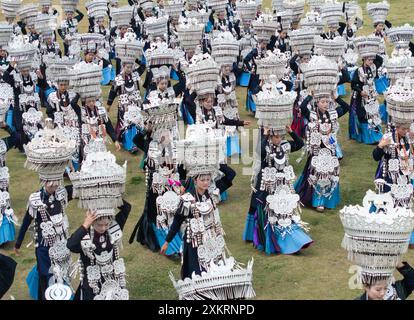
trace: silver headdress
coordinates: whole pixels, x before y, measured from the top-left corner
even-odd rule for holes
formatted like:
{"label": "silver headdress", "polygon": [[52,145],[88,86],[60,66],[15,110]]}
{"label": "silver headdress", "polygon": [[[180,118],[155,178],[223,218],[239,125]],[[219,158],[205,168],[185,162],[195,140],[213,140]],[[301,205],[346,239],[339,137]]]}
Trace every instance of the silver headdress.
{"label": "silver headdress", "polygon": [[271,36],[275,35],[278,25],[277,21],[275,21],[273,15],[269,14],[261,14],[257,19],[252,22],[252,25],[255,32],[255,35],[258,41],[264,40],[268,42],[271,37]]}
{"label": "silver headdress", "polygon": [[202,40],[203,36],[204,28],[204,24],[200,23],[199,20],[192,18],[180,18],[179,23],[177,26],[177,30],[178,38],[180,45],[184,50],[193,48],[200,44]]}
{"label": "silver headdress", "polygon": [[282,11],[278,11],[276,16],[274,16],[274,20],[276,21],[279,19],[280,19],[280,23],[278,23],[278,30],[290,30],[292,27],[294,20],[294,14],[292,10],[286,10]]}
{"label": "silver headdress", "polygon": [[224,11],[227,7],[228,1],[226,0],[207,0],[207,7],[209,7],[217,12]]}
{"label": "silver headdress", "polygon": [[150,48],[147,49],[144,54],[146,59],[147,65],[149,67],[153,66],[168,65],[173,65],[176,61],[175,52],[173,49],[169,48],[167,42],[152,42]]}
{"label": "silver headdress", "polygon": [[336,92],[337,88],[337,84],[339,80],[338,68],[337,63],[323,56],[313,56],[309,63],[305,64],[302,68],[303,68],[305,83],[308,89],[314,92],[314,96],[331,96],[332,92]]}
{"label": "silver headdress", "polygon": [[257,10],[257,6],[256,1],[246,0],[238,0],[236,4],[236,7],[237,13],[240,17],[241,20],[244,25],[248,22],[250,22],[255,19],[256,14]]}
{"label": "silver headdress", "polygon": [[0,47],[7,46],[8,43],[11,39],[13,32],[13,25],[11,25],[6,22],[0,22]]}
{"label": "silver headdress", "polygon": [[179,19],[184,8],[184,1],[182,0],[169,0],[164,6],[164,10],[167,15],[172,18]]}
{"label": "silver headdress", "polygon": [[2,12],[5,18],[7,19],[11,18],[12,19],[16,18],[18,14],[18,11],[22,3],[22,0],[1,0],[1,4]]}
{"label": "silver headdress", "polygon": [[384,94],[387,102],[387,107],[389,115],[393,123],[412,123],[414,120],[414,79],[408,77],[397,79],[395,84],[388,89]]}
{"label": "silver headdress", "polygon": [[208,54],[197,54],[199,55],[194,55],[192,59],[188,69],[186,83],[188,88],[193,92],[195,91],[199,97],[208,94],[215,94],[215,91],[220,81],[219,71],[219,67],[212,57]]}
{"label": "silver headdress", "polygon": [[108,13],[108,1],[106,0],[92,0],[88,2],[87,2],[85,6],[88,12],[88,16],[94,18],[94,19],[103,18],[107,17]]}
{"label": "silver headdress", "polygon": [[124,6],[116,8],[111,8],[110,13],[113,22],[115,26],[119,27],[126,26],[130,26],[131,21],[133,17],[133,9],[135,9],[131,6]]}
{"label": "silver headdress", "polygon": [[216,265],[213,261],[208,272],[202,272],[201,276],[193,274],[191,278],[176,281],[172,273],[170,273],[170,277],[177,292],[180,300],[196,300],[205,299],[218,300],[241,299],[246,299],[253,298],[255,294],[252,284],[253,270],[252,272],[253,263],[253,259],[248,263],[246,269],[241,268],[237,263],[233,257],[225,259],[225,264]]}
{"label": "silver headdress", "polygon": [[92,63],[80,62],[73,66],[71,70],[70,77],[70,84],[74,91],[80,95],[81,99],[92,98],[100,99],[102,91],[101,90],[102,68],[101,66]]}
{"label": "silver headdress", "polygon": [[287,64],[290,59],[290,53],[286,52],[287,53],[282,53],[279,49],[275,49],[272,53],[270,50],[266,51],[264,58],[257,59],[256,62],[257,68],[256,72],[259,76],[261,80],[265,80],[269,79],[272,75],[276,77],[278,81],[282,79],[288,72]]}
{"label": "silver headdress", "polygon": [[139,2],[139,6],[141,7],[143,11],[152,11],[155,5],[153,1],[151,0],[140,0]]}
{"label": "silver headdress", "polygon": [[64,12],[75,12],[76,9],[79,3],[79,0],[61,0],[61,5]]}
{"label": "silver headdress", "polygon": [[363,36],[357,37],[354,41],[355,48],[356,48],[361,58],[375,58],[376,56],[380,51],[381,42],[381,38],[375,36],[375,35],[372,35],[368,36]]}
{"label": "silver headdress", "polygon": [[284,5],[284,0],[272,0],[272,9],[276,11],[278,13],[285,10]]}
{"label": "silver headdress", "polygon": [[301,27],[314,28],[315,30],[316,35],[319,35],[323,33],[324,28],[325,24],[321,17],[319,13],[315,11],[312,11],[307,13],[305,17],[300,21],[300,25]]}
{"label": "silver headdress", "polygon": [[390,4],[386,1],[384,0],[384,1],[376,3],[367,3],[366,7],[369,15],[373,21],[374,24],[381,23],[385,23],[385,21],[389,12],[390,8]]}
{"label": "silver headdress", "polygon": [[158,18],[156,17],[149,17],[145,19],[144,24],[145,29],[147,35],[152,37],[154,39],[157,37],[162,37],[166,38],[166,37],[168,33],[168,16],[162,16]]}
{"label": "silver headdress", "polygon": [[227,32],[220,32],[213,38],[211,43],[212,51],[211,55],[219,66],[227,65],[231,65],[237,61],[239,56],[239,49],[240,51],[239,43],[235,37],[233,36],[231,32],[225,31]]}
{"label": "silver headdress", "polygon": [[[113,215],[114,209],[122,205],[122,195],[125,191],[126,169],[126,161],[122,167],[116,163],[116,159],[114,155],[108,151],[99,151],[95,152],[89,152],[83,163],[80,171],[70,173],[69,176],[73,184],[73,193],[74,197],[79,198],[78,207],[93,210],[98,209],[98,214]],[[102,140],[95,142],[96,145],[100,144],[104,144]],[[105,148],[101,146],[98,150]]]}
{"label": "silver headdress", "polygon": [[388,79],[390,79],[391,85],[395,84],[398,79],[403,78],[414,69],[414,57],[412,57],[411,53],[408,48],[408,50],[403,50],[403,54],[398,51],[394,51],[391,57],[387,57],[384,61],[384,67],[386,71]]}
{"label": "silver headdress", "polygon": [[19,14],[20,20],[26,24],[28,26],[33,26],[35,23],[35,19],[38,14],[38,6],[33,4],[27,4],[29,5],[25,5],[19,8]]}
{"label": "silver headdress", "polygon": [[52,6],[52,0],[40,0],[38,1],[40,6]]}
{"label": "silver headdress", "polygon": [[272,132],[279,134],[285,134],[287,125],[291,125],[293,118],[292,108],[296,98],[296,95],[292,92],[282,91],[277,87],[279,79],[273,78],[271,82],[265,84],[260,92],[253,97],[257,107],[255,116],[258,120],[259,127],[267,127],[272,130]]}
{"label": "silver headdress", "polygon": [[313,11],[320,12],[323,5],[325,4],[326,0],[308,0],[309,8],[310,6],[310,11]]}
{"label": "silver headdress", "polygon": [[52,57],[54,58],[49,59],[47,64],[46,73],[47,79],[49,79],[56,84],[62,82],[69,82],[71,78],[69,77],[71,68],[78,62],[76,59],[71,59],[67,57],[61,58],[57,56]]}
{"label": "silver headdress", "polygon": [[329,28],[330,27],[339,27],[339,23],[343,17],[344,15],[342,11],[342,7],[343,5],[342,3],[334,2],[329,2],[331,3],[326,3],[322,6],[321,11],[321,15],[323,20]]}
{"label": "silver headdress", "polygon": [[57,27],[57,17],[53,15],[45,14],[41,13],[36,16],[35,21],[36,31],[41,35],[43,39],[53,37],[55,31]]}
{"label": "silver headdress", "polygon": [[354,206],[346,206],[340,212],[340,217],[345,231],[345,235],[342,242],[342,247],[348,251],[348,259],[359,266],[361,270],[358,274],[360,280],[365,284],[373,284],[379,280],[390,280],[397,265],[401,260],[403,254],[407,251],[410,237],[413,227],[413,214],[411,210],[401,207],[394,208],[394,202],[390,193],[382,194],[377,194],[369,189],[364,198],[362,207],[358,205]]}
{"label": "silver headdress", "polygon": [[326,57],[331,59],[336,62],[344,55],[346,47],[346,42],[344,38],[339,36],[338,36],[331,40],[332,39],[324,39],[320,36],[316,36],[315,39],[315,45],[314,52],[319,55],[320,54],[326,56]]}
{"label": "silver headdress", "polygon": [[91,51],[95,52],[105,47],[106,41],[105,37],[103,34],[95,33],[85,33],[83,34],[76,34],[74,39],[79,45],[81,50],[83,50],[86,54],[86,52]]}
{"label": "silver headdress", "polygon": [[202,9],[197,11],[193,10],[185,13],[187,18],[192,18],[196,19],[201,23],[205,25],[209,20],[209,17],[211,13],[211,9],[208,9],[207,11],[204,9]]}
{"label": "silver headdress", "polygon": [[285,10],[291,10],[293,14],[293,24],[298,24],[301,18],[304,13],[305,5],[305,0],[285,0],[283,3]]}
{"label": "silver headdress", "polygon": [[410,43],[414,36],[414,27],[408,24],[404,24],[406,25],[398,27],[393,27],[387,30],[386,33],[391,43],[398,49],[404,48],[408,48]]}
{"label": "silver headdress", "polygon": [[314,28],[300,28],[296,30],[293,30],[290,34],[290,41],[292,49],[297,51],[299,55],[310,55],[312,54],[312,50],[314,46],[315,30]]}
{"label": "silver headdress", "polygon": [[51,119],[49,119],[50,121],[46,127],[42,130],[27,144],[24,147],[27,158],[25,165],[26,168],[33,170],[39,173],[40,180],[43,182],[51,182],[60,183],[63,178],[63,174],[71,159],[76,149],[76,145],[75,141],[69,140],[59,127],[52,128]]}
{"label": "silver headdress", "polygon": [[226,137],[216,135],[215,131],[208,124],[196,124],[187,127],[186,135],[186,139],[177,141],[177,162],[183,164],[189,177],[193,177],[200,174],[216,174],[219,169],[219,165],[226,162],[225,153],[225,141]]}
{"label": "silver headdress", "polygon": [[348,19],[355,19],[362,11],[362,9],[358,3],[358,1],[351,1],[345,3],[345,14],[347,15]]}
{"label": "silver headdress", "polygon": [[136,59],[141,59],[143,52],[144,43],[136,39],[136,36],[134,32],[127,32],[123,39],[117,38],[115,41],[115,49],[117,56],[121,61],[123,63],[130,63],[134,64]]}
{"label": "silver headdress", "polygon": [[165,65],[157,68],[153,68],[151,69],[152,73],[152,80],[156,82],[162,79],[165,79],[170,80],[171,69],[172,68]]}
{"label": "silver headdress", "polygon": [[13,41],[9,42],[7,49],[9,53],[10,60],[13,61],[13,60],[17,62],[17,68],[20,70],[33,67],[33,62],[36,54],[37,48],[34,44],[30,43],[27,36],[18,36],[13,38]]}

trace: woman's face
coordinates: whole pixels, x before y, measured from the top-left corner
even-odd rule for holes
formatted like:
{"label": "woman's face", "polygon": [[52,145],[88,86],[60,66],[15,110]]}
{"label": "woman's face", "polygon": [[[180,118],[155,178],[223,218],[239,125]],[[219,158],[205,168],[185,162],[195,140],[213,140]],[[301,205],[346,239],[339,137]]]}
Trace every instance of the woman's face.
{"label": "woman's face", "polygon": [[281,142],[283,138],[284,137],[278,134],[276,135],[272,135],[271,137],[271,141],[273,145],[280,145]]}
{"label": "woman's face", "polygon": [[67,82],[59,82],[58,87],[59,91],[61,92],[65,92],[67,90],[68,86],[69,83]]}
{"label": "woman's face", "polygon": [[168,85],[168,81],[165,79],[163,79],[159,81],[158,84],[158,89],[162,92],[163,92],[167,89]]}
{"label": "woman's face", "polygon": [[226,74],[226,76],[230,74],[231,70],[231,66],[227,65],[225,67],[224,65],[222,71],[225,76]]}
{"label": "woman's face", "polygon": [[88,108],[93,109],[95,106],[96,100],[92,98],[87,98],[85,102],[85,104]]}
{"label": "woman's face", "polygon": [[75,13],[71,12],[67,12],[66,15],[67,20],[69,20],[73,19],[73,14]]}
{"label": "woman's face", "polygon": [[133,69],[133,64],[129,63],[125,64],[124,65],[124,72],[127,74],[131,74]]}
{"label": "woman's face", "polygon": [[55,184],[46,183],[44,187],[47,193],[50,195],[52,194],[57,190],[58,186],[59,185]]}
{"label": "woman's face", "polygon": [[195,180],[196,187],[201,191],[205,192],[206,191],[207,191],[210,185],[211,181],[211,176],[209,175],[199,175]]}
{"label": "woman's face", "polygon": [[369,300],[383,300],[385,295],[387,291],[388,286],[388,282],[384,280],[385,281],[380,281],[369,287],[367,286],[365,289]]}
{"label": "woman's face", "polygon": [[30,69],[29,68],[25,68],[20,71],[21,75],[25,77],[29,76],[30,72]]}
{"label": "woman's face", "polygon": [[281,39],[285,39],[287,36],[287,32],[284,30],[282,30],[279,34],[279,35]]}
{"label": "woman's face", "polygon": [[224,11],[220,11],[218,14],[218,17],[220,20],[224,20],[225,19],[225,15]]}
{"label": "woman's face", "polygon": [[0,49],[0,57],[5,57],[7,54],[6,50]]}
{"label": "woman's face", "polygon": [[99,234],[103,234],[104,233],[108,230],[110,226],[110,222],[111,222],[109,218],[102,218],[98,220],[97,220],[93,223],[93,227],[95,231]]}
{"label": "woman's face", "polygon": [[97,21],[97,25],[100,27],[103,27],[104,25],[104,19],[100,18],[102,19],[98,19]]}
{"label": "woman's face", "polygon": [[405,125],[399,125],[401,126],[397,126],[396,129],[397,133],[399,137],[405,137],[410,130],[409,126]]}
{"label": "woman's face", "polygon": [[320,111],[325,112],[328,110],[329,106],[329,99],[327,98],[321,98],[317,103],[317,105]]}
{"label": "woman's face", "polygon": [[120,32],[123,36],[128,30],[128,27],[127,26],[123,26],[121,27],[120,28]]}
{"label": "woman's face", "polygon": [[92,62],[94,58],[95,54],[92,52],[88,52],[85,56],[85,61],[88,63]]}
{"label": "woman's face", "polygon": [[208,110],[211,110],[213,106],[214,100],[213,102],[213,98],[210,97],[203,100],[203,107]]}
{"label": "woman's face", "polygon": [[380,23],[375,27],[376,32],[382,32],[384,29],[384,24]]}

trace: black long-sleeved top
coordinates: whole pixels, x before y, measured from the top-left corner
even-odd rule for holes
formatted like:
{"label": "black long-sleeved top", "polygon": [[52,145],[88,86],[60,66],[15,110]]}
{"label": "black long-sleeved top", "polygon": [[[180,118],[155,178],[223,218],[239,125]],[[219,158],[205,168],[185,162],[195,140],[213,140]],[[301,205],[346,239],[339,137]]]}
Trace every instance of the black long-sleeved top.
{"label": "black long-sleeved top", "polygon": [[[70,92],[66,91],[63,93],[59,92],[57,88],[56,90],[56,94],[59,99],[59,104],[62,106],[66,106],[70,105],[75,112],[77,114],[79,123],[79,128],[81,125],[81,110],[78,104],[78,102],[80,98],[79,94],[76,94],[74,98],[72,99],[69,98],[69,93]],[[46,112],[49,118],[53,119],[54,121],[55,112],[57,111],[51,103],[48,103],[47,106]]]}
{"label": "black long-sleeved top", "polygon": [[[407,262],[403,262],[404,266],[400,267],[402,268],[397,268],[398,272],[403,276],[403,280],[396,281],[392,286],[395,288],[397,295],[401,300],[405,300],[410,296],[414,289],[414,270]],[[364,294],[354,300],[368,300],[367,293],[364,293]]]}
{"label": "black long-sleeved top", "polygon": [[[108,95],[107,106],[111,106],[116,97],[120,95],[121,93],[122,88],[120,86],[118,87],[115,80],[111,87],[110,91]],[[134,83],[134,79],[133,81],[132,76],[131,74],[129,75],[123,75],[125,82],[124,86],[127,88],[133,87]],[[145,69],[145,65],[144,65],[139,62],[140,67],[134,70],[133,72],[137,72],[140,76],[144,73]],[[139,86],[137,82],[137,90],[139,93]]]}
{"label": "black long-sleeved top", "polygon": [[[284,143],[289,143],[290,145],[290,152],[294,152],[298,151],[304,146],[304,142],[302,138],[297,135],[294,131],[293,131],[289,133],[289,134],[293,140],[291,141],[282,141],[282,145]],[[266,135],[262,135],[261,138],[261,147],[260,151],[261,155],[262,167],[263,168],[268,165],[264,161],[267,154],[266,149],[267,144],[268,146],[268,136]]]}
{"label": "black long-sleeved top", "polygon": [[[346,114],[349,110],[350,106],[343,100],[339,97],[335,100],[339,106],[335,109],[338,114],[338,117],[341,117]],[[307,96],[300,106],[301,114],[308,120],[310,120],[310,117],[311,113],[308,107],[308,105],[311,101],[314,98],[311,96]],[[318,108],[318,112],[322,115],[321,111]]]}
{"label": "black long-sleeved top", "polygon": [[[60,201],[55,198],[51,203],[49,201],[50,195],[46,192],[44,188],[40,189],[42,202],[46,205],[46,209],[50,217],[51,216],[61,213],[62,209]],[[33,219],[40,219],[40,212],[37,213],[38,217],[34,218],[29,214],[29,208],[26,212],[21,226],[19,232],[15,245],[16,248],[19,249],[24,239],[26,233]],[[67,198],[68,202],[72,200],[73,190],[72,184],[65,187],[67,194]],[[40,228],[34,231],[37,233],[37,242],[41,245],[43,237],[42,238],[42,233]]]}

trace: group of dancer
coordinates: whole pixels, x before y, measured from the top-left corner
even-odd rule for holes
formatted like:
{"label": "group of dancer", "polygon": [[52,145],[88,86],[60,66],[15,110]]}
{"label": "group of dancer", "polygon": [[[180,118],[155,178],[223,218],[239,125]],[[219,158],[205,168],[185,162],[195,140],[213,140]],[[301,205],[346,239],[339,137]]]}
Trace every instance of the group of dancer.
{"label": "group of dancer", "polygon": [[[408,25],[394,28],[387,18],[390,6],[386,1],[367,4],[367,11],[374,24],[372,35],[356,36],[363,23],[360,6],[355,2],[309,1],[309,11],[305,13],[305,0],[273,1],[272,9],[262,10],[261,4],[251,0],[181,1],[130,0],[124,7],[116,1],[94,0],[85,4],[89,26],[87,34],[79,31],[84,17],[77,0],[61,1],[63,17],[52,7],[51,1],[40,0],[38,4],[21,5],[21,1],[0,0],[6,21],[0,23],[1,127],[10,134],[0,142],[0,244],[15,241],[15,254],[19,251],[29,227],[33,223],[36,264],[26,279],[33,299],[125,300],[129,298],[125,276],[127,272],[121,255],[122,232],[132,207],[125,199],[126,165],[120,166],[105,144],[111,139],[118,153],[122,149],[133,154],[143,153],[141,167],[145,172],[146,191],[144,209],[129,239],[130,245],[136,241],[153,251],[182,261],[180,280],[169,274],[180,299],[248,299],[256,296],[252,283],[253,259],[243,266],[229,253],[219,211],[220,202],[230,201],[228,193],[237,174],[225,159],[242,154],[239,135],[252,122],[240,118],[236,87],[247,87],[246,108],[257,120],[259,135],[254,153],[250,204],[242,239],[267,254],[296,254],[313,244],[309,224],[301,220],[301,207],[313,208],[320,213],[340,206],[340,160],[345,156],[338,140],[340,132],[339,118],[349,113],[349,138],[374,147],[373,157],[379,164],[375,180],[376,192],[367,192],[363,207],[346,206],[340,213],[345,232],[343,247],[349,251],[349,259],[361,267],[360,277],[367,291],[360,299],[406,299],[413,289],[414,270],[402,258],[410,243],[414,245],[412,204],[414,163],[414,106],[413,102],[414,76],[406,72],[413,66],[414,28]],[[19,223],[12,209],[5,155],[14,146],[27,156],[26,167],[39,173],[41,189],[29,196],[27,209],[16,237],[15,228]],[[83,224],[76,230],[69,227],[66,210],[68,202],[77,198],[86,215]],[[289,161],[290,153],[301,151],[307,163],[298,179]],[[405,280],[393,283],[392,274],[398,268]],[[78,270],[80,275],[80,286],[74,291],[71,285]],[[347,82],[352,90],[350,104],[345,101]],[[116,123],[112,124],[109,113],[116,103]],[[102,86],[110,86],[107,100],[103,101]],[[386,47],[393,45],[393,53],[388,57]],[[181,122],[185,125],[185,137],[180,129]],[[374,259],[386,255],[391,259]],[[12,270],[17,266],[7,261]],[[385,104],[379,104],[381,94]]]}

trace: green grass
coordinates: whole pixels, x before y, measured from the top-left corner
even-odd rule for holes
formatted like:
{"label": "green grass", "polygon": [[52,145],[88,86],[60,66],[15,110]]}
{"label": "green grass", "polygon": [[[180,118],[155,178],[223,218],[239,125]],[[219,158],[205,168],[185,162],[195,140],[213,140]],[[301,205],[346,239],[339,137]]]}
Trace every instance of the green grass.
{"label": "green grass", "polygon": [[[361,145],[347,139],[348,115],[341,119],[340,140],[345,157],[341,162],[341,193],[342,201],[339,209],[320,214],[304,208],[302,216],[303,220],[310,223],[310,235],[315,242],[312,246],[298,255],[288,256],[267,256],[241,240],[250,199],[250,176],[241,175],[244,165],[231,165],[238,173],[233,187],[229,190],[229,200],[219,206],[228,247],[237,260],[244,263],[254,256],[254,286],[258,299],[351,299],[360,294],[360,290],[349,290],[348,283],[351,276],[348,272],[351,264],[347,261],[346,252],[340,245],[343,235],[343,229],[337,212],[343,205],[360,203],[366,191],[373,186],[376,164],[372,159],[372,146]],[[132,299],[172,299],[178,297],[168,276],[170,270],[179,276],[180,264],[158,254],[149,251],[137,243],[129,245],[128,239],[143,210],[145,193],[145,176],[138,167],[143,153],[133,156],[125,152],[115,152],[111,144],[110,149],[117,156],[118,164],[128,160],[128,172],[126,198],[132,205],[132,211],[124,231],[124,248],[122,254],[126,262],[128,287]],[[39,185],[37,174],[23,168],[25,157],[13,149],[7,156],[7,163],[10,169],[11,179],[10,191],[14,209],[21,221],[24,214],[29,194],[36,191]],[[15,257],[18,263],[15,282],[5,299],[12,295],[17,299],[29,299],[25,278],[35,262],[33,246],[25,248],[30,241],[28,233],[19,257]],[[389,20],[396,25],[412,21],[411,13],[414,9],[414,3],[410,1],[391,1],[391,9]],[[72,201],[67,211],[72,232],[83,222],[84,211],[77,208],[76,201]],[[245,112],[246,88],[237,88],[241,118],[255,120]],[[290,158],[298,177],[301,173],[304,163],[297,164],[295,160],[300,155],[296,153]],[[2,248],[0,252],[7,254],[12,254],[13,243]],[[366,18],[365,27],[361,30],[362,34],[371,32],[370,21]],[[412,251],[407,254],[406,259],[414,264],[414,255]],[[86,32],[87,18],[81,22],[81,30]],[[111,108],[111,119],[116,120],[115,108]],[[104,100],[107,96],[108,87],[104,87]],[[367,1],[358,1],[364,6]]]}

